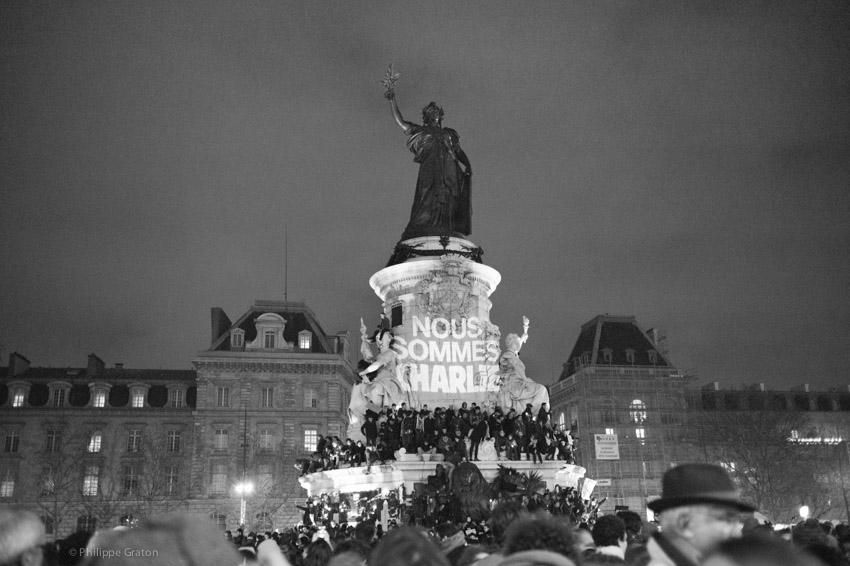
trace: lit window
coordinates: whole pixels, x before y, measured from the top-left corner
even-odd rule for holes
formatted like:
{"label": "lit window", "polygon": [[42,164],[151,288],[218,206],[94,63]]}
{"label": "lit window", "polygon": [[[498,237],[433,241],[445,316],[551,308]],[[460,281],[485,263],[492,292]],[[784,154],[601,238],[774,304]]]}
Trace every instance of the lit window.
{"label": "lit window", "polygon": [[228,429],[216,429],[214,433],[214,449],[220,451],[227,450],[228,446]]}
{"label": "lit window", "polygon": [[262,388],[261,408],[269,408],[273,407],[274,388]]}
{"label": "lit window", "polygon": [[217,464],[213,466],[211,488],[211,492],[214,494],[225,494],[227,491],[227,468],[225,464]]}
{"label": "lit window", "polygon": [[15,481],[14,478],[7,478],[9,477],[3,479],[0,483],[0,497],[9,498],[13,496],[14,494]]}
{"label": "lit window", "polygon": [[272,349],[276,347],[275,332],[273,331],[264,331],[264,348]]}
{"label": "lit window", "polygon": [[645,429],[643,428],[637,428],[636,430],[635,428],[636,437],[637,439],[641,439],[641,440],[645,439]]}
{"label": "lit window", "polygon": [[230,391],[229,387],[217,387],[217,407],[228,407],[230,404]]}
{"label": "lit window", "polygon": [[97,408],[104,408],[106,404],[106,392],[101,389],[95,391],[94,396],[93,402],[93,406]]}
{"label": "lit window", "polygon": [[263,451],[271,451],[273,448],[273,435],[271,430],[267,429],[262,429],[259,433],[259,449]]}
{"label": "lit window", "polygon": [[64,406],[65,396],[66,391],[63,389],[58,388],[53,390],[53,407],[60,407]]}
{"label": "lit window", "polygon": [[180,431],[176,430],[169,430],[167,437],[167,451],[170,453],[175,453],[180,451]]}
{"label": "lit window", "polygon": [[127,451],[132,453],[139,452],[141,447],[142,434],[140,430],[130,430],[128,434],[128,438]]}
{"label": "lit window", "polygon": [[304,391],[304,404],[305,408],[317,408],[318,405],[317,400],[317,392],[315,388],[307,387]]}
{"label": "lit window", "polygon": [[304,432],[304,449],[309,452],[313,452],[316,450],[318,441],[318,431],[314,429],[306,429]]}
{"label": "lit window", "polygon": [[558,423],[560,428],[565,428],[565,424],[566,420],[565,413],[561,412],[559,415]]}
{"label": "lit window", "polygon": [[143,408],[145,401],[145,395],[144,391],[138,390],[134,390],[132,393],[132,408]]}
{"label": "lit window", "polygon": [[179,408],[183,406],[184,393],[183,390],[175,389],[170,392],[170,406],[173,408]]}
{"label": "lit window", "polygon": [[615,434],[615,429],[611,428],[606,428],[605,430],[605,434],[607,435],[611,435]]}
{"label": "lit window", "polygon": [[20,389],[16,389],[13,396],[12,405],[14,407],[23,407],[25,398],[24,391]]}
{"label": "lit window", "polygon": [[303,331],[299,332],[299,348],[303,350],[310,350],[312,341],[312,334],[308,329]]}
{"label": "lit window", "polygon": [[19,442],[20,440],[19,433],[15,432],[12,432],[5,437],[5,441],[4,452],[9,453],[17,453],[19,449]]}
{"label": "lit window", "polygon": [[95,431],[90,435],[87,450],[90,453],[98,453],[101,451],[102,439],[102,435],[101,431]]}
{"label": "lit window", "polygon": [[166,470],[166,491],[168,494],[172,494],[176,493],[178,489],[179,471],[178,466],[169,466]]}
{"label": "lit window", "polygon": [[642,400],[636,399],[631,402],[630,407],[630,417],[634,423],[641,424],[647,421],[647,416],[646,405]]}
{"label": "lit window", "polygon": [[99,466],[95,465],[86,466],[83,484],[83,496],[96,496],[98,492]]}
{"label": "lit window", "polygon": [[137,493],[139,484],[139,467],[135,465],[124,465],[123,482],[123,492],[125,495]]}
{"label": "lit window", "polygon": [[59,452],[61,441],[61,431],[57,430],[48,430],[47,433],[46,451],[52,453]]}

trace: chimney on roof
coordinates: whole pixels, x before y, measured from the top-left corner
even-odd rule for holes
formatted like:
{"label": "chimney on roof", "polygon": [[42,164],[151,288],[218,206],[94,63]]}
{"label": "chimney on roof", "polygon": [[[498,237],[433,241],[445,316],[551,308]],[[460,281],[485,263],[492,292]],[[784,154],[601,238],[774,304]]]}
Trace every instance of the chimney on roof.
{"label": "chimney on roof", "polygon": [[791,391],[795,391],[810,392],[810,385],[807,383],[803,384],[801,384],[793,387],[792,386]]}
{"label": "chimney on roof", "polygon": [[718,391],[720,390],[720,386],[719,382],[714,381],[716,382],[711,382],[702,386],[701,390],[714,391]]}
{"label": "chimney on roof", "polygon": [[667,343],[666,331],[655,328],[651,328],[645,332],[656,348],[663,356],[667,357],[669,354]]}
{"label": "chimney on roof", "polygon": [[16,352],[12,352],[9,357],[9,377],[14,377],[24,372],[29,368],[30,362],[28,359]]}
{"label": "chimney on roof", "polygon": [[102,374],[105,368],[105,364],[103,360],[99,358],[96,354],[93,353],[88,355],[87,372],[87,377],[96,377]]}
{"label": "chimney on roof", "polygon": [[211,307],[211,344],[216,342],[232,325],[232,323],[229,318],[221,307]]}

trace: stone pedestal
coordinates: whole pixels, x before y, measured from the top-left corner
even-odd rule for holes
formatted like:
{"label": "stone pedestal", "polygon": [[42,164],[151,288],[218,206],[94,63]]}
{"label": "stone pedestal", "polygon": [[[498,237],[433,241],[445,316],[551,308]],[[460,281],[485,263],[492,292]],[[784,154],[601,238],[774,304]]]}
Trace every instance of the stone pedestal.
{"label": "stone pedestal", "polygon": [[480,257],[480,249],[467,239],[424,237],[401,241],[393,258],[405,260],[385,268],[371,276],[370,285],[383,302],[384,313],[391,324],[400,366],[409,365],[411,385],[420,405],[439,406],[474,402],[485,406],[493,401],[492,393],[496,391],[497,361],[499,354],[499,329],[490,322],[491,295],[502,279],[498,271],[474,260]]}

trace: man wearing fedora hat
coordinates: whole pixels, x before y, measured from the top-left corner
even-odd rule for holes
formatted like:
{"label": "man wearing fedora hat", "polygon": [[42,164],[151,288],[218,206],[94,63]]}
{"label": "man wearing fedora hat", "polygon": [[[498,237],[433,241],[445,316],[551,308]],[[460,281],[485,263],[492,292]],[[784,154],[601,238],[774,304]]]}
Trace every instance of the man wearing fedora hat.
{"label": "man wearing fedora hat", "polygon": [[724,469],[715,464],[682,464],[667,471],[663,478],[661,498],[648,503],[648,507],[657,514],[661,530],[648,541],[647,550],[650,557],[649,566],[698,566],[713,549],[723,541],[740,536],[741,530],[740,512],[745,511],[755,511],[754,507],[742,500],[730,477]]}

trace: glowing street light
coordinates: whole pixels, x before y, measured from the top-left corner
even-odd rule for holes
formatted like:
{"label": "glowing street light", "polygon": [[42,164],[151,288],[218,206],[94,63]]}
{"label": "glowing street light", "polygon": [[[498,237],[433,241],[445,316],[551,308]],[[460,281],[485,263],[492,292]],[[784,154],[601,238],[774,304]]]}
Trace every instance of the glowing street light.
{"label": "glowing street light", "polygon": [[246,517],[246,497],[253,493],[254,487],[253,483],[244,481],[234,485],[235,492],[240,495],[240,523],[244,528]]}
{"label": "glowing street light", "polygon": [[799,510],[799,514],[802,519],[804,521],[809,517],[810,511],[809,507],[806,505],[802,505]]}

